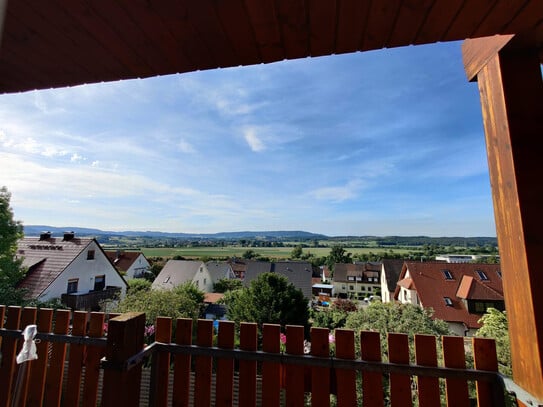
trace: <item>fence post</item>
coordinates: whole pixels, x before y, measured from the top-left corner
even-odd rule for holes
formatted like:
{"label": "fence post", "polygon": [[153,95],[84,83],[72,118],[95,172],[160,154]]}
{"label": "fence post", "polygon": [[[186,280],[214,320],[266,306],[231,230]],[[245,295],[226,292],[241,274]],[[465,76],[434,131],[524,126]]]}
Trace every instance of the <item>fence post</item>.
{"label": "fence post", "polygon": [[110,320],[109,319],[106,352],[106,360],[103,365],[104,371],[102,406],[107,407],[132,406],[137,407],[139,404],[142,364],[129,368],[126,364],[128,359],[143,350],[144,344],[145,314],[130,312],[116,317]]}
{"label": "fence post", "polygon": [[[2,353],[2,362],[0,366],[0,381],[3,391],[0,392],[0,407],[6,407],[11,404],[11,400],[15,374],[16,370],[15,359],[16,361],[16,349],[19,338],[12,338],[6,337],[2,339],[1,355]],[[6,329],[14,330],[19,329],[19,325],[21,316],[21,307],[9,306],[7,314],[7,320],[5,324]]]}

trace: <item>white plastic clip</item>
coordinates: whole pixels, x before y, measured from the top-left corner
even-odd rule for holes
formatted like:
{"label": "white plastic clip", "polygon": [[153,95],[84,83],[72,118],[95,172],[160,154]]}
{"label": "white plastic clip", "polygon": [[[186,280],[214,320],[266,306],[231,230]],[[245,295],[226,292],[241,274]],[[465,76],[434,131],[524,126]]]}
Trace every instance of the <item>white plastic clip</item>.
{"label": "white plastic clip", "polygon": [[24,340],[23,346],[20,352],[16,357],[17,365],[27,361],[34,360],[38,358],[36,351],[36,347],[34,339],[37,333],[37,325],[27,325],[23,332]]}

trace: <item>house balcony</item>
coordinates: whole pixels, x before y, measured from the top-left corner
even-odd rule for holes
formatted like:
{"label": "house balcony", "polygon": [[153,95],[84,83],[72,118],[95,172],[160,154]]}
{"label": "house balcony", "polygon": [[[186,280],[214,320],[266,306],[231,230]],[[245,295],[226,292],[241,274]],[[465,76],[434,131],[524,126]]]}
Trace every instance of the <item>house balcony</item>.
{"label": "house balcony", "polygon": [[[86,405],[119,406],[168,406],[172,405],[219,406],[277,406],[282,405],[343,406],[412,406],[414,399],[419,406],[463,405],[504,406],[511,388],[525,405],[539,405],[509,379],[499,374],[494,340],[474,337],[469,351],[463,338],[415,335],[413,348],[406,334],[389,334],[386,340],[387,353],[383,354],[380,333],[336,330],[333,342],[326,328],[312,328],[309,346],[304,340],[304,327],[286,326],[287,341],[282,346],[280,325],[264,324],[260,335],[255,323],[241,323],[238,340],[234,322],[221,321],[217,332],[211,320],[157,318],[153,330],[146,328],[145,315],[140,313],[123,314],[108,320],[103,312],[88,313],[57,310],[53,325],[53,310],[0,306],[0,335],[3,360],[0,370],[4,391],[0,392],[0,407],[38,405],[78,405],[84,400]],[[14,362],[22,343],[21,329],[38,321],[37,359],[19,366]],[[473,366],[466,366],[467,359],[475,361]]]}
{"label": "house balcony", "polygon": [[105,300],[120,298],[121,291],[121,287],[111,286],[106,286],[103,290],[95,291],[90,291],[86,293],[78,293],[62,294],[61,298],[61,302],[71,309],[74,310],[78,310],[95,311],[100,309],[100,303]]}

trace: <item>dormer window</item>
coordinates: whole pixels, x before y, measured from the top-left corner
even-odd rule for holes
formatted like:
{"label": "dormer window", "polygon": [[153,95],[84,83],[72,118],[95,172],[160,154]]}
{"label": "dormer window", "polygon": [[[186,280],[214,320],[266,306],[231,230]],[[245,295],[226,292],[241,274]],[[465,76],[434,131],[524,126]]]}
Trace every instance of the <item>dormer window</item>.
{"label": "dormer window", "polygon": [[476,270],[476,272],[478,275],[481,281],[487,281],[488,279],[488,277],[485,272],[480,270]]}
{"label": "dormer window", "polygon": [[348,281],[355,281],[355,277],[353,276],[348,276]]}
{"label": "dormer window", "polygon": [[449,270],[445,269],[446,270],[442,270],[442,272],[446,280],[452,280],[454,279],[452,274]]}
{"label": "dormer window", "polygon": [[444,301],[446,305],[447,306],[453,307],[451,306],[453,305],[452,301],[450,297],[444,297]]}

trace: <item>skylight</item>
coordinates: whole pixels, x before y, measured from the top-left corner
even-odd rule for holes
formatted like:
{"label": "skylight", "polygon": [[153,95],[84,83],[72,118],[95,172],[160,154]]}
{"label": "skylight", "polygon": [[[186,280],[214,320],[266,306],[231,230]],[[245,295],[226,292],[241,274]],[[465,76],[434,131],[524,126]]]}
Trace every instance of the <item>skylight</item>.
{"label": "skylight", "polygon": [[443,270],[442,271],[442,272],[446,280],[452,280],[454,279],[452,274],[449,270],[445,269]]}
{"label": "skylight", "polygon": [[444,301],[447,306],[451,306],[453,305],[452,301],[450,297],[444,297]]}
{"label": "skylight", "polygon": [[488,280],[488,277],[485,272],[480,270],[476,270],[476,272],[481,280],[484,281]]}

